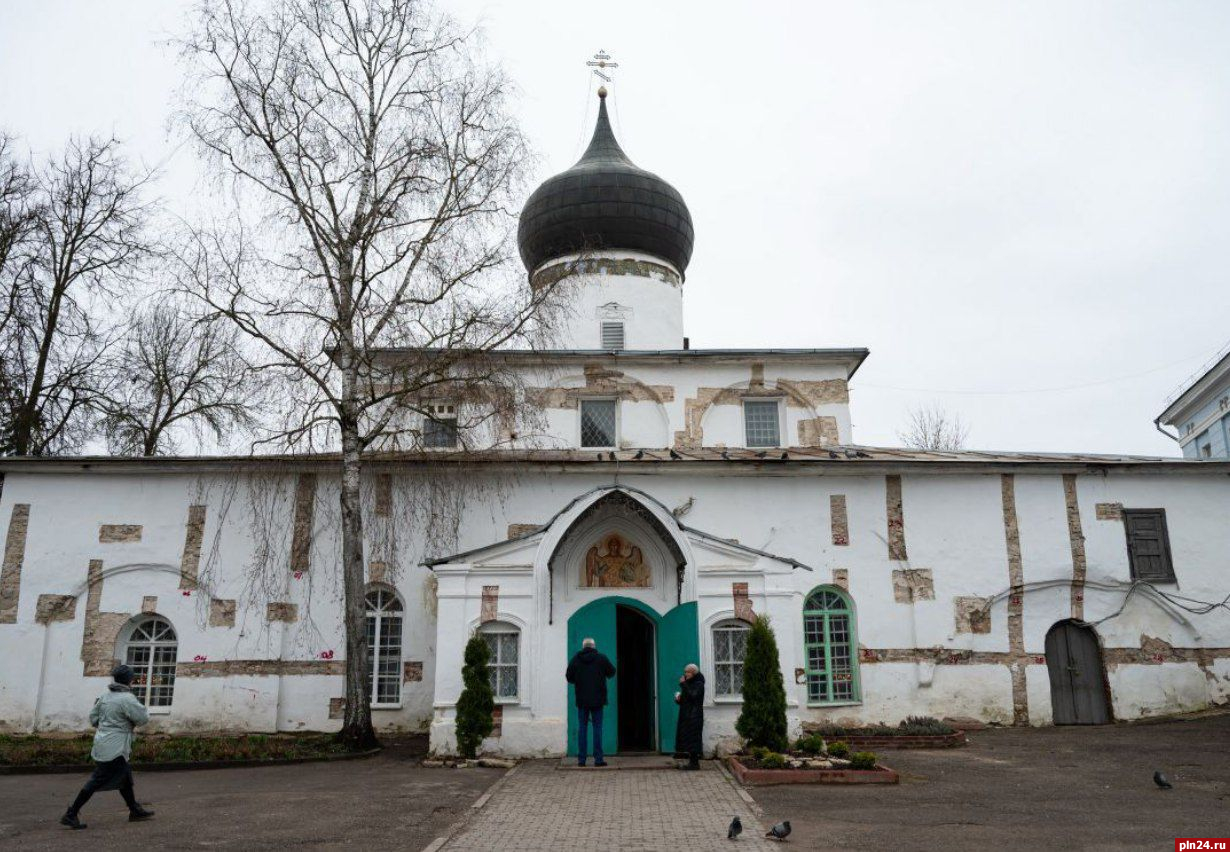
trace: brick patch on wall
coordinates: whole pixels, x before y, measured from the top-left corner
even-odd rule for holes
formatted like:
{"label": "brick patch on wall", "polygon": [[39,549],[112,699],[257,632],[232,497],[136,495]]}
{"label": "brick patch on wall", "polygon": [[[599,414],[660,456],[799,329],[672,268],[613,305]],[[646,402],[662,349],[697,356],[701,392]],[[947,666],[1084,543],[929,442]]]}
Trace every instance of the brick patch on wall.
{"label": "brick patch on wall", "polygon": [[144,614],[153,614],[157,612],[158,604],[158,600],[157,596],[144,596],[142,600],[141,611]]}
{"label": "brick patch on wall", "polygon": [[989,634],[992,626],[988,598],[970,596],[954,597],[955,623],[955,629],[957,634]]}
{"label": "brick patch on wall", "polygon": [[328,719],[343,719],[345,714],[345,698],[330,698],[329,703]]}
{"label": "brick patch on wall", "polygon": [[297,604],[288,602],[271,602],[267,604],[267,620],[270,622],[277,622],[292,623],[297,621]]}
{"label": "brick patch on wall", "polygon": [[307,571],[310,566],[310,555],[312,540],[316,478],[316,474],[306,473],[299,476],[296,483],[293,525],[290,559],[290,567],[292,571]]}
{"label": "brick patch on wall", "polygon": [[98,538],[99,543],[123,543],[140,542],[142,538],[142,525],[132,524],[105,524],[100,526]]}
{"label": "brick patch on wall", "polygon": [[832,542],[837,546],[849,546],[849,533],[846,498],[845,494],[835,494],[830,496],[830,511]]}
{"label": "brick patch on wall", "polygon": [[423,662],[419,661],[406,661],[403,665],[403,682],[421,682],[423,678]]}
{"label": "brick patch on wall", "polygon": [[499,587],[498,585],[485,585],[482,589],[480,620],[481,623],[486,623],[497,619]]}
{"label": "brick patch on wall", "polygon": [[388,583],[388,568],[387,563],[380,561],[371,561],[369,564],[369,582],[374,583]]}
{"label": "brick patch on wall", "polygon": [[798,422],[799,446],[810,447],[834,446],[840,443],[840,439],[836,417],[824,415],[813,418],[803,419]]}
{"label": "brick patch on wall", "polygon": [[834,568],[832,571],[832,585],[847,591],[849,590],[849,581],[848,579],[849,573],[847,569]]}
{"label": "brick patch on wall", "polygon": [[1087,573],[1087,562],[1084,537],[1079,510],[1076,474],[1064,474],[1063,484],[1072,563],[1072,582],[1070,594],[1070,610],[1072,619],[1084,621],[1084,604],[1085,584]]}
{"label": "brick patch on wall", "polygon": [[1014,725],[1029,725],[1028,699],[1024,664],[1021,658],[1025,657],[1023,629],[1023,569],[1018,520],[1015,498],[1015,480],[1013,474],[1001,474],[1001,497],[1010,593],[1008,601],[1008,628],[1009,652],[1016,660],[1011,664]]}
{"label": "brick patch on wall", "polygon": [[494,706],[492,713],[493,727],[490,737],[497,738],[502,735],[502,729],[503,705],[498,704]]}
{"label": "brick patch on wall", "polygon": [[236,601],[232,599],[215,599],[210,600],[210,609],[208,621],[208,627],[222,627],[229,628],[235,626],[236,606]]}
{"label": "brick patch on wall", "polygon": [[1122,520],[1123,503],[1097,503],[1095,506],[1096,518],[1099,520]]}
{"label": "brick patch on wall", "polygon": [[897,603],[911,603],[922,600],[935,600],[933,573],[931,569],[901,569],[892,571],[894,599]]}
{"label": "brick patch on wall", "polygon": [[75,617],[75,607],[77,599],[74,595],[49,594],[40,594],[37,600],[36,611],[36,623],[45,624],[56,621],[73,621]]}
{"label": "brick patch on wall", "polygon": [[749,596],[749,584],[745,582],[734,582],[732,586],[732,594],[734,614],[737,619],[750,623],[754,622],[756,618],[751,600]]}
{"label": "brick patch on wall", "polygon": [[84,630],[82,640],[81,658],[84,664],[83,675],[89,677],[104,677],[109,675],[116,663],[115,652],[119,633],[131,617],[131,613],[111,612],[101,612],[100,608],[103,586],[103,560],[91,560],[88,567],[87,582],[88,587]]}
{"label": "brick patch on wall", "polygon": [[176,677],[281,676],[340,676],[344,674],[345,660],[223,660],[222,661],[178,662],[176,666]]}
{"label": "brick patch on wall", "polygon": [[28,527],[30,504],[14,504],[6,537],[2,565],[0,565],[0,624],[9,624],[16,623],[19,603],[21,579]]}
{"label": "brick patch on wall", "polygon": [[538,524],[516,523],[508,524],[507,531],[507,539],[513,539],[528,535],[537,532],[542,526]]}
{"label": "brick patch on wall", "polygon": [[388,474],[381,474],[376,477],[375,484],[375,502],[374,511],[376,516],[387,517],[391,514],[392,498],[392,477]]}
{"label": "brick patch on wall", "polygon": [[199,566],[203,543],[206,509],[206,505],[190,505],[188,511],[185,532],[185,541],[181,561],[179,588],[185,590],[197,589]]}
{"label": "brick patch on wall", "polygon": [[902,561],[908,560],[904,528],[902,482],[900,475],[889,475],[885,477],[886,483],[886,499],[888,554],[889,560]]}

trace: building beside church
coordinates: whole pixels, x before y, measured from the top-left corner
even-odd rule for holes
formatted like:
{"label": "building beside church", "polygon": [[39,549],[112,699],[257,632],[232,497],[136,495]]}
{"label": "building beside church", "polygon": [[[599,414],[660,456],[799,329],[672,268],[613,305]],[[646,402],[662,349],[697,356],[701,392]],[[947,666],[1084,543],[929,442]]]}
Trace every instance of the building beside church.
{"label": "building beside church", "polygon": [[[708,680],[705,741],[711,748],[734,736],[748,623],[768,615],[777,634],[792,730],[811,720],[897,721],[910,715],[971,717],[999,724],[1095,723],[1203,708],[1230,699],[1230,611],[1214,605],[1230,593],[1224,558],[1230,550],[1230,462],[1112,456],[913,451],[860,446],[851,431],[849,389],[866,349],[691,350],[684,336],[682,290],[693,244],[692,220],[682,197],[669,183],[631,163],[614,137],[603,100],[592,141],[578,164],[542,184],[525,205],[518,239],[532,287],[567,278],[571,307],[558,350],[500,354],[522,380],[520,403],[541,415],[541,435],[491,434],[493,449],[456,453],[459,400],[432,400],[434,416],[420,424],[420,450],[373,456],[366,467],[365,497],[374,716],[379,729],[429,731],[434,749],[451,751],[464,643],[476,630],[490,641],[500,724],[484,748],[511,755],[559,755],[571,747],[576,721],[563,669],[586,636],[618,665],[606,724],[607,752],[673,749],[677,676],[696,661]],[[7,526],[0,578],[0,729],[16,731],[79,731],[115,660],[130,662],[159,731],[325,731],[340,726],[343,654],[335,456],[5,459],[0,517]],[[456,538],[431,532],[438,512],[451,512]]]}
{"label": "building beside church", "polygon": [[1176,394],[1165,410],[1154,420],[1159,428],[1163,425],[1176,429],[1177,436],[1164,433],[1176,439],[1186,459],[1230,459],[1230,350],[1224,350],[1220,357],[1193,381]]}

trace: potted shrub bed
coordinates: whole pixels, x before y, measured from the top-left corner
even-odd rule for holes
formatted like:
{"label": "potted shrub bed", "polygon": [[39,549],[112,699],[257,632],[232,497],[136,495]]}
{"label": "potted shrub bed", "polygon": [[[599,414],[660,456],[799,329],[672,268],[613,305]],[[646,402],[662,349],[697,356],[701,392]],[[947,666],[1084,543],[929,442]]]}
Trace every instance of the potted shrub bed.
{"label": "potted shrub bed", "polygon": [[849,745],[840,741],[827,744],[819,735],[809,735],[796,741],[794,748],[783,752],[776,752],[763,747],[755,746],[727,758],[727,765],[739,782],[745,785],[760,785],[814,783],[849,784],[878,783],[899,783],[899,774],[893,770],[880,764],[875,753],[864,751],[852,751]]}
{"label": "potted shrub bed", "polygon": [[805,733],[816,735],[831,741],[841,740],[855,750],[871,750],[917,748],[947,748],[965,745],[967,741],[965,732],[931,717],[909,717],[895,726],[882,724],[854,727],[848,727],[825,724],[804,724]]}

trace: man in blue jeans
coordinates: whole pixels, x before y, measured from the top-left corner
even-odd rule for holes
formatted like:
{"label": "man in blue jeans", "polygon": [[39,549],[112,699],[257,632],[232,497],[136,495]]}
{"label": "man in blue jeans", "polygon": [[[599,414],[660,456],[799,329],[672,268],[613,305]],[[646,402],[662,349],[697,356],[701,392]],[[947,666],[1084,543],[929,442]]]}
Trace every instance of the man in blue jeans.
{"label": "man in blue jeans", "polygon": [[596,767],[605,766],[602,744],[602,729],[603,711],[607,701],[607,680],[615,675],[616,668],[607,657],[596,650],[593,638],[584,638],[581,650],[571,659],[566,672],[566,680],[574,685],[575,701],[578,711],[578,766],[586,766],[588,730],[591,720],[593,727],[593,749]]}

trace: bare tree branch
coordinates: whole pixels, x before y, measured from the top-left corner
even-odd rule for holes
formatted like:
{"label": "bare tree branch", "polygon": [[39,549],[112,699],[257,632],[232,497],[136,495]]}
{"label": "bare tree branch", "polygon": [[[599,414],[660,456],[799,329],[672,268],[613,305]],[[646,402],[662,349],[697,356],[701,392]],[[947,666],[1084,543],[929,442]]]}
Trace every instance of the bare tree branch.
{"label": "bare tree branch", "polygon": [[897,433],[899,439],[908,447],[919,449],[947,451],[957,451],[965,448],[969,430],[957,415],[947,411],[934,403],[928,406],[919,405],[909,411],[906,426]]}

